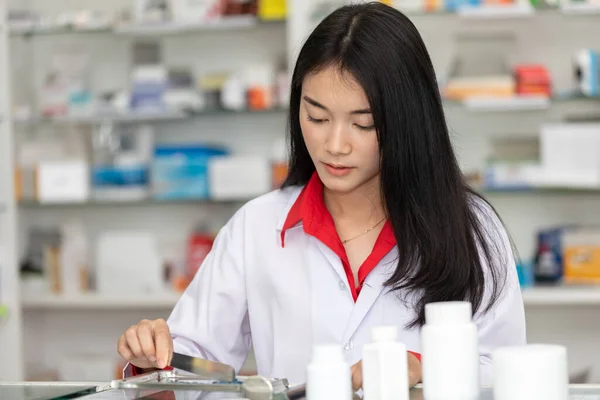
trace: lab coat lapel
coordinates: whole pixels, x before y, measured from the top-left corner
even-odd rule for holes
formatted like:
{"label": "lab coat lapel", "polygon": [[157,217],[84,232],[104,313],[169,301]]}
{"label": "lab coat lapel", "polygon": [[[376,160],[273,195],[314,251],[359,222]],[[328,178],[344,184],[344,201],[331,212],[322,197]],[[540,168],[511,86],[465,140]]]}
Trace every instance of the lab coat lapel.
{"label": "lab coat lapel", "polygon": [[392,249],[371,272],[364,281],[363,286],[358,297],[348,324],[345,331],[344,338],[345,341],[350,340],[380,295],[385,288],[384,284],[390,276],[394,268],[397,255],[397,249]]}
{"label": "lab coat lapel", "polygon": [[331,266],[335,271],[339,277],[343,282],[347,282],[348,279],[344,270],[341,260],[338,255],[337,255],[326,245],[319,240],[313,237],[311,238],[316,244],[319,249],[328,261]]}

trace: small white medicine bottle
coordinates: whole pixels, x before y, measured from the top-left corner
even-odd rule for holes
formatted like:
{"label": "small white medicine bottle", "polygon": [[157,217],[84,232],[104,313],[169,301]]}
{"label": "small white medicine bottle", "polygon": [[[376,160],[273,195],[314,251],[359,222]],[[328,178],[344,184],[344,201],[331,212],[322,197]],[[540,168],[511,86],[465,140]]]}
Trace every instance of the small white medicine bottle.
{"label": "small white medicine bottle", "polygon": [[306,399],[311,400],[351,400],[353,395],[350,365],[346,362],[341,346],[334,344],[314,345],[312,361],[307,368]]}
{"label": "small white medicine bottle", "polygon": [[424,398],[428,400],[474,400],[479,398],[480,385],[479,380],[479,356],[477,327],[472,321],[472,308],[470,302],[442,302],[425,304],[425,323],[421,331],[422,373],[423,389]]}
{"label": "small white medicine bottle", "polygon": [[382,326],[373,328],[372,333],[372,338],[373,342],[365,345],[363,351],[363,358],[362,362],[363,374],[363,391],[365,400],[409,400],[407,349],[405,345],[397,341],[397,328],[394,326]]}

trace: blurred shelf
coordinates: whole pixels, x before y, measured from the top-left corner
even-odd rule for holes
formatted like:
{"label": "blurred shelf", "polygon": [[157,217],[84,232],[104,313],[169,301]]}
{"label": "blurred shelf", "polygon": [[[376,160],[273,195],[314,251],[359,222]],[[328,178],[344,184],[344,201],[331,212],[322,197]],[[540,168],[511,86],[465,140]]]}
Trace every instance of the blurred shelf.
{"label": "blurred shelf", "polygon": [[263,21],[254,16],[249,15],[247,16],[240,16],[226,17],[210,21],[195,23],[182,23],[168,22],[146,23],[132,23],[116,25],[108,25],[84,27],[80,27],[68,25],[56,25],[36,26],[32,24],[28,26],[14,26],[10,28],[10,36],[15,37],[41,36],[50,35],[73,34],[102,33],[108,33],[120,35],[137,36],[153,36],[174,35],[188,33],[208,31],[229,31],[251,29],[263,25],[270,25],[283,24],[286,20]]}
{"label": "blurred shelf", "polygon": [[474,186],[473,188],[477,191],[487,194],[546,194],[544,193],[553,194],[600,194],[600,188],[568,187],[555,187],[521,188],[516,187],[512,188],[488,187],[480,187]]}
{"label": "blurred shelf", "polygon": [[548,109],[551,105],[552,100],[548,97],[540,96],[514,96],[516,97],[499,98],[489,97],[471,98],[464,101],[463,104],[466,109],[470,111],[523,111]]}
{"label": "blurred shelf", "polygon": [[[53,35],[74,34],[107,33],[122,35],[137,36],[175,35],[180,34],[207,31],[214,31],[241,30],[250,29],[262,25],[272,25],[285,24],[286,20],[264,20],[251,16],[235,16],[202,23],[136,23],[92,26],[52,25],[37,26],[33,24],[24,23],[19,26],[12,25],[9,29],[11,37],[49,36]],[[539,13],[558,13],[568,16],[600,15],[600,4],[595,4],[572,2],[556,7],[533,7],[529,4],[469,7],[465,7],[455,11],[442,9],[433,11],[404,9],[403,12],[412,17],[443,16],[457,17],[468,19],[504,19],[532,17]]]}
{"label": "blurred shelf", "polygon": [[558,286],[554,287],[535,287],[523,289],[522,293],[523,299],[525,305],[554,306],[585,305],[600,305],[600,286],[595,287],[591,286]]}
{"label": "blurred shelf", "polygon": [[462,7],[456,12],[458,16],[462,18],[477,19],[513,18],[533,17],[537,11],[529,4],[516,4],[514,5],[504,5],[484,6]]}
{"label": "blurred shelf", "polygon": [[287,109],[281,108],[276,108],[265,110],[239,110],[239,111],[220,109],[215,109],[205,110],[194,113],[189,113],[178,111],[154,113],[138,113],[106,114],[83,116],[34,117],[25,119],[18,118],[12,119],[16,124],[23,125],[29,125],[49,123],[96,124],[108,122],[119,123],[165,122],[213,116],[257,115],[274,114],[279,114],[287,112]]}
{"label": "blurred shelf", "polygon": [[584,96],[578,93],[570,93],[553,96],[551,98],[543,96],[524,96],[502,97],[472,97],[461,101],[452,99],[443,99],[445,105],[456,107],[464,107],[466,110],[474,112],[500,112],[523,111],[531,111],[546,110],[555,105],[564,104],[571,102],[579,102],[583,101],[594,102],[600,102],[600,97],[592,97]]}
{"label": "blurred shelf", "polygon": [[[137,295],[119,295],[97,294],[71,295],[47,295],[25,296],[22,300],[22,307],[26,310],[135,310],[172,309],[181,295],[176,293],[161,293],[159,294]],[[522,293],[524,304],[528,306],[558,306],[581,305],[600,305],[600,287],[571,287],[559,286],[557,287],[536,287],[523,289]]]}
{"label": "blurred shelf", "polygon": [[565,4],[561,5],[561,13],[569,15],[595,15],[600,14],[600,3],[596,3],[592,4],[588,3],[570,2]]}
{"label": "blurred shelf", "polygon": [[16,27],[14,26],[9,28],[10,36],[17,37],[40,36],[45,36],[67,34],[79,34],[102,33],[112,32],[113,28],[110,26],[86,27],[67,26],[55,25],[53,26],[24,26]]}
{"label": "blurred shelf", "polygon": [[600,6],[597,4],[590,4],[571,2],[560,7],[552,6],[547,6],[533,7],[529,4],[507,5],[475,6],[465,6],[455,11],[443,9],[431,11],[416,9],[405,9],[399,8],[402,12],[411,17],[442,17],[446,16],[453,17],[458,16],[459,18],[476,20],[481,19],[485,20],[496,19],[519,19],[529,17],[535,17],[536,15],[555,14],[570,16],[578,16],[595,15],[600,13]]}
{"label": "blurred shelf", "polygon": [[24,296],[22,300],[22,307],[26,310],[121,310],[125,311],[130,310],[144,310],[169,309],[173,308],[181,294],[166,292],[165,293],[141,295],[119,295],[97,294],[65,295],[48,295]]}
{"label": "blurred shelf", "polygon": [[124,25],[115,28],[115,33],[122,35],[145,36],[157,36],[179,34],[192,32],[209,31],[214,31],[235,30],[246,29],[255,27],[259,24],[259,20],[253,16],[238,16],[234,17],[229,17],[201,23],[178,23],[174,22],[153,24],[151,23]]}
{"label": "blurred shelf", "polygon": [[250,199],[223,200],[203,199],[162,200],[147,199],[142,200],[131,201],[105,200],[91,200],[83,202],[42,203],[35,201],[22,201],[18,203],[19,207],[26,209],[53,208],[75,208],[98,207],[140,207],[144,206],[179,205],[235,205],[249,201]]}
{"label": "blurred shelf", "polygon": [[[180,111],[171,111],[155,113],[134,112],[128,113],[113,113],[93,115],[47,117],[13,118],[14,123],[18,125],[31,125],[48,123],[97,124],[106,122],[121,123],[163,122],[188,120],[196,118],[227,116],[282,114],[288,113],[288,109],[277,107],[265,110],[241,110],[209,109],[191,113]],[[583,101],[600,103],[600,97],[588,97],[578,94],[564,94],[550,98],[538,96],[530,96],[503,98],[482,97],[469,99],[462,101],[447,99],[443,100],[444,105],[450,107],[461,107],[474,112],[508,112],[545,110],[555,105]]]}

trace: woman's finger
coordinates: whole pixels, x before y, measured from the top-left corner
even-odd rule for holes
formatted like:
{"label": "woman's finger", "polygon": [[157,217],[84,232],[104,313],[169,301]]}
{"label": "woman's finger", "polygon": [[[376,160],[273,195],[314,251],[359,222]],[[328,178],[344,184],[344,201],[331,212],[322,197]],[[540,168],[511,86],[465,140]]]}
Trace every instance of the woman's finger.
{"label": "woman's finger", "polygon": [[121,335],[118,341],[118,347],[117,345],[119,355],[123,358],[128,361],[130,361],[135,358],[133,353],[127,344],[127,340],[125,336],[126,335]]}
{"label": "woman's finger", "polygon": [[359,390],[362,386],[362,363],[358,362],[351,367],[352,381],[353,390],[355,391]]}
{"label": "woman's finger", "polygon": [[154,333],[156,346],[157,366],[160,368],[164,368],[169,365],[172,357],[172,339],[168,327],[164,321],[158,320],[154,326]]}
{"label": "woman's finger", "polygon": [[138,325],[137,334],[138,339],[143,353],[146,358],[152,363],[156,362],[156,351],[154,343],[154,336],[151,325],[147,323],[142,323]]}
{"label": "woman's finger", "polygon": [[144,357],[144,353],[143,353],[141,345],[138,338],[137,331],[137,326],[132,326],[127,330],[125,334],[127,345],[132,352],[136,358],[140,358]]}

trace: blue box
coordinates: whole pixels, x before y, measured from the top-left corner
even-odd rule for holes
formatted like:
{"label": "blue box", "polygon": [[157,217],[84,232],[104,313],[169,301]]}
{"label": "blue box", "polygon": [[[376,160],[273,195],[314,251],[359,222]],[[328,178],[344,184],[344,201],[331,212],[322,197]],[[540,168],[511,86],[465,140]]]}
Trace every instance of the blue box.
{"label": "blue box", "polygon": [[209,198],[209,189],[208,166],[210,159],[214,157],[226,156],[230,153],[224,148],[217,147],[188,145],[190,146],[160,146],[155,149],[151,177],[152,198],[160,200],[174,200],[197,199],[204,200]]}
{"label": "blue box", "polygon": [[444,3],[446,11],[451,12],[456,12],[463,7],[468,8],[473,8],[482,6],[480,0],[445,0]]}
{"label": "blue box", "polygon": [[521,288],[526,288],[534,286],[535,282],[535,273],[534,268],[531,262],[521,261],[516,264],[517,273],[519,282]]}

